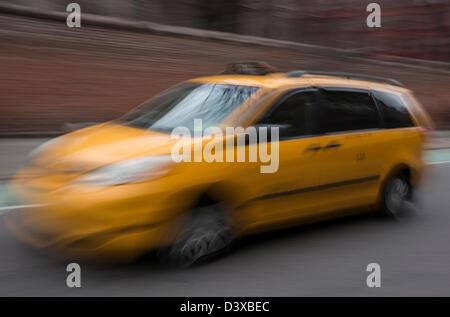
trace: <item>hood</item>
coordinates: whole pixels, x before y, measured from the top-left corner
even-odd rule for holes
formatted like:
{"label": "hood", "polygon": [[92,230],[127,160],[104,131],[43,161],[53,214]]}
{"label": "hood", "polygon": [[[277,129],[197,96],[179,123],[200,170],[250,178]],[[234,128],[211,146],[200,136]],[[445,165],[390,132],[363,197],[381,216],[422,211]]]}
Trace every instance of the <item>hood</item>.
{"label": "hood", "polygon": [[81,172],[92,169],[123,160],[144,155],[155,155],[170,154],[172,146],[177,140],[171,138],[169,134],[130,127],[118,124],[107,123],[90,127],[53,139],[34,151],[31,158],[33,165],[46,168],[65,170],[73,170],[73,172]]}

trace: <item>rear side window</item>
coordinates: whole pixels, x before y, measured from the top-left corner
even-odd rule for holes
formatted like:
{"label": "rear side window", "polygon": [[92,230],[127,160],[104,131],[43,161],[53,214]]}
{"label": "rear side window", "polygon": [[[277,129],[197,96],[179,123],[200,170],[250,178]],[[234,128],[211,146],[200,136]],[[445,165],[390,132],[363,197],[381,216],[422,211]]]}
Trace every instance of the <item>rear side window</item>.
{"label": "rear side window", "polygon": [[370,94],[366,91],[338,89],[337,90],[329,89],[320,89],[322,97],[320,112],[320,128],[321,132],[326,133],[345,131],[373,129],[378,128],[380,123],[378,111],[376,106]]}
{"label": "rear side window", "polygon": [[406,107],[400,97],[394,94],[378,91],[374,91],[373,94],[382,114],[384,124],[386,128],[398,128],[409,127],[414,126],[412,119]]}

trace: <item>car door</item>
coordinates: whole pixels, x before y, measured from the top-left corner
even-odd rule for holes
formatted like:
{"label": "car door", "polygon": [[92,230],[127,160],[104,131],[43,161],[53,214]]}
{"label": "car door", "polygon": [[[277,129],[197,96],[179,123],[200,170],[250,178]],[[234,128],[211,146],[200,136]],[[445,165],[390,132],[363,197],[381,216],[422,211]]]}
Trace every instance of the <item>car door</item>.
{"label": "car door", "polygon": [[321,101],[318,111],[319,132],[323,135],[321,139],[323,145],[320,157],[321,164],[320,183],[322,202],[321,206],[316,210],[320,212],[341,211],[348,208],[373,204],[377,196],[383,157],[390,154],[381,152],[383,140],[381,126],[381,120],[378,109],[369,91],[364,89],[332,87],[321,87],[319,90]]}
{"label": "car door", "polygon": [[317,203],[318,197],[316,192],[307,190],[316,187],[319,181],[320,165],[317,159],[320,147],[319,138],[315,133],[316,129],[313,117],[313,111],[317,105],[318,97],[316,90],[310,88],[291,91],[279,99],[267,112],[258,123],[258,127],[271,126],[280,126],[279,132],[278,155],[279,162],[278,170],[273,173],[261,173],[255,170],[248,170],[239,175],[240,182],[248,191],[248,200],[243,209],[239,212],[242,221],[248,223],[250,227],[256,227],[264,225],[273,224],[301,216],[312,211]]}

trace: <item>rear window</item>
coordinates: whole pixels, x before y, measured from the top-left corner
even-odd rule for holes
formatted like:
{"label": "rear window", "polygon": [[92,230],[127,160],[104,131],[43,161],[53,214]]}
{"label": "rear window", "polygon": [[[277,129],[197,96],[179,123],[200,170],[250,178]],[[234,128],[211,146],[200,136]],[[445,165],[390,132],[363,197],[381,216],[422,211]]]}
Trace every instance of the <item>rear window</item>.
{"label": "rear window", "polygon": [[320,109],[320,130],[324,133],[331,133],[336,132],[358,130],[375,129],[379,127],[379,118],[377,108],[370,95],[367,91],[362,91],[339,89],[320,89],[323,100]]}
{"label": "rear window", "polygon": [[384,122],[385,128],[401,128],[414,126],[414,124],[407,108],[404,103],[400,97],[394,94],[385,92],[378,91],[374,91],[373,94],[376,101],[380,109]]}

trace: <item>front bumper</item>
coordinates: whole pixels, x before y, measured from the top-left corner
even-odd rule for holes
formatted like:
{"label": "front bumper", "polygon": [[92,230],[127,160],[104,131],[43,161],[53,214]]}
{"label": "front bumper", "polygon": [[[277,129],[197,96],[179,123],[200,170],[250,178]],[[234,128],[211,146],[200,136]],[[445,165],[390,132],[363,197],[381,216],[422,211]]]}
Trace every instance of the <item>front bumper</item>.
{"label": "front bumper", "polygon": [[16,211],[5,215],[5,223],[12,233],[25,243],[65,258],[76,259],[84,259],[103,262],[124,262],[131,261],[143,254],[171,243],[184,222],[184,215],[181,211],[186,209],[181,199],[170,199],[172,193],[154,189],[163,188],[162,184],[148,184],[144,183],[110,187],[92,191],[76,187],[60,189],[53,191],[38,191],[33,188],[33,181],[13,183],[12,190],[24,202],[39,206]]}
{"label": "front bumper", "polygon": [[129,262],[134,260],[144,253],[161,247],[169,243],[169,235],[176,230],[176,224],[171,222],[160,224],[153,224],[124,228],[118,228],[115,230],[101,231],[84,235],[68,235],[54,233],[49,230],[47,231],[41,226],[31,225],[25,221],[26,215],[19,213],[7,214],[5,220],[6,225],[15,236],[27,244],[35,247],[41,249],[46,252],[65,259],[76,259],[100,262]]}

